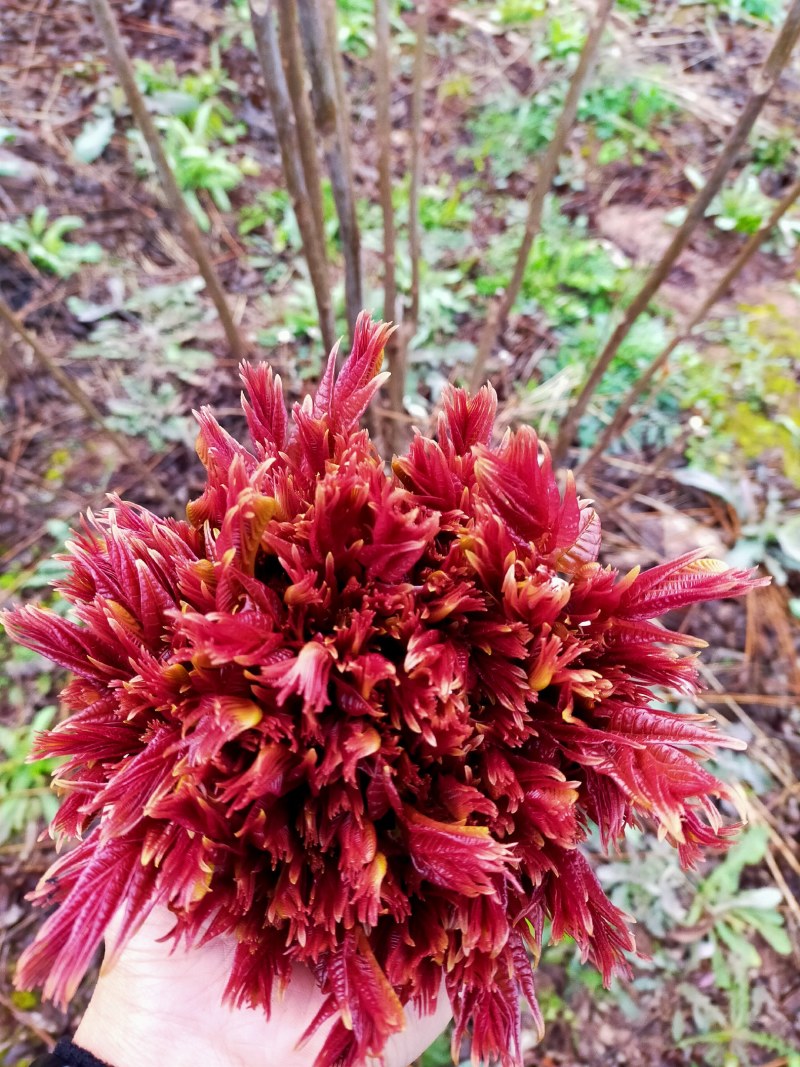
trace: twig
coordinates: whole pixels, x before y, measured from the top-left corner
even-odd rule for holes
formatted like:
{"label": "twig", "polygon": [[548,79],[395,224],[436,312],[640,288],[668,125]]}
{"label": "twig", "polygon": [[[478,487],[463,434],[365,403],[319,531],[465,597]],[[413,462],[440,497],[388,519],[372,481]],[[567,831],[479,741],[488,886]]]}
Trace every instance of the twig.
{"label": "twig", "polygon": [[326,255],[321,170],[317,153],[316,137],[310,103],[306,88],[295,0],[278,0],[278,28],[280,48],[288,91],[295,117],[299,150],[319,246],[325,259]]}
{"label": "twig", "polygon": [[339,38],[337,8],[337,0],[322,0],[332,64],[337,104],[337,112],[342,136],[341,140],[346,172],[351,189],[354,189],[354,171],[352,157],[352,134],[342,52],[339,46]]}
{"label": "twig", "polygon": [[[421,0],[416,6],[416,36],[412,79],[410,176],[408,229],[409,235],[409,254],[411,273],[410,304],[396,337],[396,344],[393,350],[394,362],[392,393],[393,406],[397,411],[402,409],[409,346],[419,326],[421,238],[419,220],[419,206],[422,175],[422,124],[424,112],[424,91],[428,18],[428,0]],[[396,423],[393,430],[390,425],[388,432],[390,444],[395,444],[399,427]],[[391,208],[391,193],[389,189],[389,205]]]}
{"label": "twig", "polygon": [[573,126],[584,87],[595,63],[600,43],[614,0],[598,0],[597,10],[570,83],[553,138],[542,160],[536,182],[529,195],[527,217],[523,237],[509,284],[491,306],[480,334],[471,374],[471,386],[474,391],[482,384],[487,360],[521,288],[533,243],[540,230],[545,199],[557,175],[560,159]]}
{"label": "twig", "polygon": [[323,343],[327,352],[335,345],[336,332],[324,246],[314,218],[312,199],[307,187],[301,158],[296,120],[282,63],[276,28],[270,0],[250,0],[250,15],[259,62],[276,129],[284,176],[293,205],[303,245],[303,249],[314,291]]}
{"label": "twig", "polygon": [[52,356],[42,347],[37,339],[24,325],[20,319],[0,297],[0,317],[5,321],[24,343],[30,347],[36,357],[62,389],[71,397],[84,413],[115,446],[125,460],[134,466],[151,489],[163,501],[171,503],[169,495],[158,480],[146,467],[124,436],[109,428],[101,412],[75,381],[70,378]]}
{"label": "twig", "polygon": [[121,37],[115,16],[108,0],[90,0],[92,11],[103,39],[116,75],[124,91],[127,102],[136,123],[142,134],[156,168],[167,204],[177,219],[185,241],[205,282],[220,319],[232,354],[238,360],[244,356],[247,348],[236,326],[219,279],[199,230],[187,207],[162,146],[158,132],[137,86],[130,58]]}
{"label": "twig", "polygon": [[413,74],[412,111],[411,124],[411,151],[409,205],[409,248],[411,263],[411,287],[409,316],[411,328],[415,331],[419,321],[420,295],[420,265],[421,243],[419,217],[419,206],[422,160],[421,130],[424,108],[424,84],[426,60],[425,54],[428,23],[428,0],[420,0],[416,7],[416,37]]}
{"label": "twig", "polygon": [[638,316],[643,312],[679,257],[735,162],[769,95],[776,84],[800,33],[800,0],[793,0],[781,29],[763,66],[757,75],[747,100],[736,124],[731,131],[708,180],[689,206],[686,217],[658,262],[651,270],[596,360],[583,387],[563,420],[553,452],[554,462],[562,462],[573,439],[578,424],[608,367]]}
{"label": "twig", "polygon": [[640,399],[648,393],[655,377],[668,363],[676,348],[688,338],[694,330],[706,317],[711,308],[726,295],[731,285],[774,229],[782,217],[800,197],[800,178],[776,205],[766,223],[748,238],[728,268],[679,330],[620,402],[612,420],[600,435],[593,449],[577,470],[587,473],[612,441],[623,433],[627,427],[636,417],[633,409]]}
{"label": "twig", "polygon": [[[376,131],[378,146],[378,163],[379,191],[383,224],[383,244],[384,292],[383,315],[385,322],[395,321],[397,299],[396,276],[396,244],[394,211],[392,197],[391,102],[390,24],[387,0],[375,0],[375,24],[376,38],[375,61],[376,97]],[[390,408],[395,412],[401,412],[403,401],[403,387],[398,360],[397,333],[388,340],[386,352],[389,370],[392,376],[389,381]]]}
{"label": "twig", "polygon": [[357,317],[362,307],[362,288],[360,254],[360,236],[357,222],[353,176],[348,164],[347,142],[347,124],[337,105],[338,99],[334,61],[325,13],[317,0],[297,0],[300,34],[311,81],[311,99],[315,122],[321,138],[338,216],[345,271],[345,299],[349,329],[352,335]]}

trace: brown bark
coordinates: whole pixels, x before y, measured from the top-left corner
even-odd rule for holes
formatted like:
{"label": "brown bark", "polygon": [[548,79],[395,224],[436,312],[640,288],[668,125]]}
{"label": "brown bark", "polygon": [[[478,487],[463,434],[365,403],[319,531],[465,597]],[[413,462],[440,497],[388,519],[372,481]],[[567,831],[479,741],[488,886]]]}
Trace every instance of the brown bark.
{"label": "brown bark", "polygon": [[782,217],[800,197],[800,180],[797,180],[776,205],[766,223],[746,240],[738,254],[680,329],[631,388],[621,402],[611,422],[603,431],[588,457],[577,469],[584,475],[588,473],[611,442],[623,433],[627,427],[636,417],[633,408],[643,396],[647,393],[657,374],[667,366],[670,358],[679,345],[690,337],[695,328],[704,320],[712,307],[725,296],[733,282],[771,233]]}
{"label": "brown bark", "polygon": [[331,296],[327,262],[312,208],[312,198],[307,187],[300,151],[296,118],[283,68],[271,0],[250,0],[250,14],[258,56],[267,95],[275,124],[284,175],[297,219],[306,260],[314,291],[323,343],[327,352],[335,346],[336,332]]}
{"label": "brown bark", "polygon": [[288,92],[294,113],[299,151],[312,212],[320,246],[325,254],[325,237],[321,171],[317,151],[317,140],[309,98],[306,87],[303,61],[298,28],[296,5],[294,0],[278,0],[278,24],[279,42]]}
{"label": "brown bark", "polygon": [[328,17],[317,0],[297,0],[300,35],[311,82],[311,100],[315,123],[321,138],[338,217],[345,270],[345,295],[348,323],[351,335],[363,303],[360,255],[360,236],[357,221],[353,174],[348,166],[347,131],[346,116],[339,110],[334,56],[330,41]]}
{"label": "brown bark", "polygon": [[509,284],[489,308],[479,338],[470,378],[471,389],[476,390],[482,385],[487,361],[520,291],[533,243],[540,230],[545,200],[557,175],[559,162],[576,118],[577,110],[586,82],[595,64],[600,43],[614,0],[599,0],[594,18],[581,53],[578,64],[572,77],[553,138],[542,160],[536,181],[528,197],[528,212],[523,237]]}
{"label": "brown bark", "polygon": [[705,215],[706,210],[735,163],[770,93],[775,86],[800,34],[800,0],[793,0],[782,27],[764,64],[758,74],[738,120],[727,139],[708,180],[689,206],[686,217],[659,261],[651,270],[595,362],[582,389],[562,422],[553,452],[554,463],[563,462],[581,417],[607,369],[635,321],[652,299]]}
{"label": "brown bark", "polygon": [[419,202],[422,173],[422,124],[424,109],[424,85],[426,61],[426,50],[428,22],[428,0],[419,0],[416,6],[416,38],[413,75],[411,132],[411,155],[409,201],[409,248],[411,264],[411,287],[409,316],[411,329],[415,332],[419,321],[421,240],[419,218]]}
{"label": "brown bark", "polygon": [[177,219],[185,242],[206,284],[209,295],[217,310],[232,355],[238,359],[245,357],[247,347],[233,319],[223,288],[208,252],[203,238],[187,207],[164,152],[158,132],[136,84],[131,61],[120,34],[116,19],[108,0],[90,0],[92,11],[108,52],[114,72],[122,87],[135,122],[140,130],[152,158],[168,206]]}
{"label": "brown bark", "polygon": [[[384,288],[383,319],[388,322],[395,321],[397,300],[396,275],[396,235],[392,195],[391,98],[390,30],[388,0],[375,0],[376,47],[375,52],[376,102],[376,129],[378,148],[379,193],[382,213],[383,229],[383,276]],[[390,406],[396,412],[402,411],[403,401],[403,384],[398,362],[397,332],[389,340],[386,351],[388,368],[392,376],[389,381]]]}

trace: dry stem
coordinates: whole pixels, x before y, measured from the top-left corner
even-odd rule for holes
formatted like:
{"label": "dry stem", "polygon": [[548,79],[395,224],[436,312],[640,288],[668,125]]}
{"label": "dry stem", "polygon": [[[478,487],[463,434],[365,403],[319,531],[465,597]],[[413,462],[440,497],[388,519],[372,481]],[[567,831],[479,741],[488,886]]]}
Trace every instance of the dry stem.
{"label": "dry stem", "polygon": [[362,307],[362,291],[360,253],[360,237],[357,223],[353,177],[348,161],[346,117],[339,110],[336,72],[329,34],[329,19],[317,0],[297,0],[300,35],[311,81],[311,101],[316,125],[321,137],[339,223],[345,270],[345,296],[348,324],[352,336],[356,318]]}
{"label": "dry stem", "polygon": [[116,19],[108,0],[90,0],[93,15],[102,36],[117,78],[123,89],[133,117],[142,134],[158,174],[160,184],[169,208],[177,219],[187,246],[205,282],[220,319],[231,353],[235,359],[241,359],[246,353],[247,347],[236,326],[221,283],[199,230],[187,207],[163,149],[159,134],[137,86],[130,58],[120,35]]}
{"label": "dry stem", "polygon": [[635,418],[634,405],[647,393],[656,375],[665,367],[676,348],[690,336],[693,331],[706,317],[711,308],[725,296],[733,282],[773,230],[783,216],[800,197],[800,178],[776,205],[766,223],[744,243],[737,256],[680,329],[631,388],[620,403],[611,422],[603,431],[589,455],[578,469],[585,477],[613,439],[621,435]]}
{"label": "dry stem", "polygon": [[330,351],[336,342],[336,332],[322,231],[318,229],[314,216],[313,199],[307,187],[300,149],[295,113],[282,63],[271,0],[250,0],[250,14],[258,56],[278,138],[284,176],[297,219],[306,260],[314,291],[323,343],[326,351]]}
{"label": "dry stem", "polygon": [[776,84],[800,33],[800,0],[793,0],[781,29],[765,62],[758,74],[745,105],[720,154],[708,180],[689,206],[686,217],[659,261],[651,270],[598,357],[582,389],[563,420],[553,452],[554,463],[562,462],[571,443],[579,421],[602,378],[634,322],[646,307],[669,273],[673,265],[688,243],[692,234],[705,215],[706,210],[734,164],[770,93]]}
{"label": "dry stem", "polygon": [[297,19],[297,12],[294,0],[278,0],[278,25],[279,41],[288,91],[295,116],[298,146],[318,239],[319,246],[325,256],[325,237],[321,174],[316,144],[316,136],[309,98],[307,93]]}
{"label": "dry stem", "polygon": [[[410,182],[409,195],[409,254],[411,270],[411,287],[409,308],[398,332],[394,352],[394,382],[392,396],[395,410],[401,410],[404,395],[408,348],[419,324],[421,239],[419,221],[419,205],[422,171],[422,123],[424,112],[424,88],[428,18],[428,0],[420,0],[416,8],[416,36],[412,83]],[[389,206],[391,206],[391,191],[389,187]]]}
{"label": "dry stem", "polygon": [[[395,322],[397,311],[396,260],[396,237],[392,190],[390,26],[388,0],[375,0],[375,22],[376,38],[375,61],[376,97],[376,131],[378,146],[378,167],[379,189],[383,226],[383,274],[384,288],[383,319],[388,322]],[[388,390],[391,411],[401,413],[403,404],[403,376],[400,372],[398,338],[396,332],[389,340],[386,351],[388,368],[391,373]],[[398,426],[392,423],[386,427],[386,433],[391,439],[388,443],[392,448]]]}
{"label": "dry stem", "polygon": [[512,307],[519,294],[533,243],[540,230],[545,199],[557,175],[560,158],[574,123],[583,89],[595,63],[599,46],[614,0],[599,0],[595,16],[570,83],[553,138],[542,160],[537,179],[529,195],[527,217],[523,237],[509,284],[493,303],[488,312],[480,335],[471,373],[471,388],[476,391],[483,382],[487,360]]}

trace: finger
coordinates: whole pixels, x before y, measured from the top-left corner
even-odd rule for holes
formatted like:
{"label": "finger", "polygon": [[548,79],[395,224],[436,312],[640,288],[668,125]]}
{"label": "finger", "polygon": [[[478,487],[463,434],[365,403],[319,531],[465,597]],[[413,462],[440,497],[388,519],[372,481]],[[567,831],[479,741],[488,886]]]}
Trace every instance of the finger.
{"label": "finger", "polygon": [[452,1018],[452,1010],[443,979],[439,992],[435,1010],[429,1014],[422,1014],[410,1004],[405,1010],[407,1021],[405,1028],[388,1039],[382,1059],[382,1067],[406,1067],[422,1055],[438,1036],[444,1032]]}

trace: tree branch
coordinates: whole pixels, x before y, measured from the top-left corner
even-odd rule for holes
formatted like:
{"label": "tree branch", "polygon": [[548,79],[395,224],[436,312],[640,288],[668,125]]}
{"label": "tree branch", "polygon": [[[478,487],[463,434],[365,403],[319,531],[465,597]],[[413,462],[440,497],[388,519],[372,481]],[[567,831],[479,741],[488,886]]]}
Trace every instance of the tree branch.
{"label": "tree branch", "polygon": [[595,64],[600,43],[614,0],[598,0],[597,9],[569,87],[553,137],[542,160],[537,177],[528,199],[528,212],[523,237],[509,284],[490,307],[480,334],[471,374],[471,387],[474,392],[482,385],[486,364],[499,334],[519,294],[533,243],[540,230],[545,200],[557,175],[559,163],[576,118],[577,110],[586,82]]}
{"label": "tree branch", "polygon": [[159,134],[137,86],[131,61],[119,31],[115,16],[108,0],[90,0],[92,12],[102,37],[117,78],[122,87],[134,119],[142,134],[155,166],[167,204],[177,219],[186,244],[199,269],[218,314],[232,355],[237,359],[243,358],[247,349],[232,316],[223,288],[199,230],[186,205],[162,146]]}
{"label": "tree branch", "polygon": [[347,124],[337,105],[338,99],[334,60],[328,32],[328,24],[325,11],[321,9],[319,0],[297,0],[300,35],[311,82],[311,101],[316,125],[321,137],[339,222],[345,270],[345,293],[348,323],[352,336],[357,316],[363,306],[360,255],[360,236],[357,222],[353,176],[347,164]]}
{"label": "tree branch", "polygon": [[278,0],[279,15],[278,20],[279,41],[287,87],[294,113],[299,151],[319,244],[325,257],[325,235],[321,175],[316,145],[316,134],[305,82],[304,69],[298,27],[296,5],[294,0]]}
{"label": "tree branch", "polygon": [[[376,37],[375,60],[376,95],[376,131],[378,146],[378,167],[379,189],[383,226],[383,274],[384,288],[383,319],[388,322],[395,322],[397,311],[396,263],[396,235],[392,195],[391,98],[390,26],[388,0],[375,0],[375,23]],[[388,367],[391,374],[388,386],[391,410],[401,412],[403,401],[403,384],[398,363],[397,332],[389,339],[386,350]]]}
{"label": "tree branch", "polygon": [[554,463],[562,463],[573,438],[576,428],[604,374],[634,322],[646,307],[667,276],[698,225],[704,218],[706,210],[723,183],[755,123],[770,93],[776,84],[800,33],[800,0],[793,0],[783,25],[763,66],[758,74],[739,118],[727,139],[708,180],[690,205],[686,217],[659,261],[651,270],[601,352],[578,396],[563,420],[553,452]]}
{"label": "tree branch", "polygon": [[581,474],[587,475],[611,441],[620,436],[636,417],[633,408],[642,397],[649,392],[649,388],[658,373],[667,366],[670,358],[678,346],[688,338],[694,330],[706,317],[711,308],[725,296],[733,282],[774,229],[782,217],[800,197],[800,178],[775,206],[769,218],[762,227],[748,238],[727,269],[675,335],[659,354],[621,401],[610,424],[605,428],[589,455],[577,469]]}
{"label": "tree branch", "polygon": [[283,68],[271,0],[250,0],[249,7],[256,48],[278,140],[283,172],[296,216],[317,306],[320,328],[325,349],[329,352],[335,345],[336,331],[322,230],[318,230],[314,216],[313,199],[307,187],[300,151],[295,113]]}
{"label": "tree branch", "polygon": [[422,124],[424,109],[424,85],[426,61],[426,47],[428,24],[428,0],[419,0],[416,6],[416,37],[413,74],[411,131],[411,151],[409,205],[409,249],[411,264],[411,299],[409,311],[410,330],[407,340],[409,343],[419,323],[420,293],[420,267],[421,245],[419,218],[419,204],[422,170]]}

